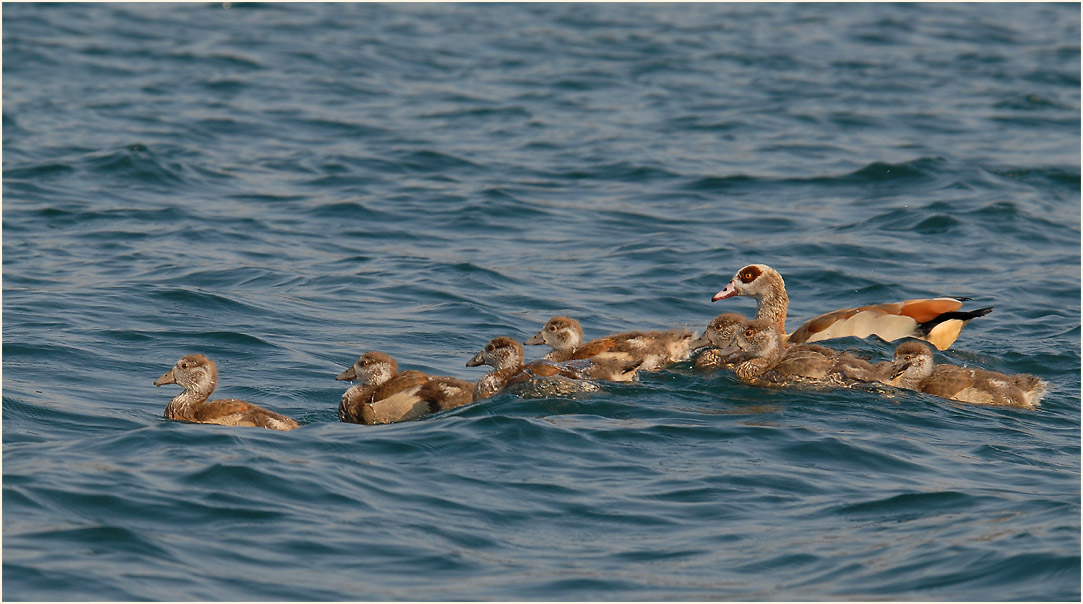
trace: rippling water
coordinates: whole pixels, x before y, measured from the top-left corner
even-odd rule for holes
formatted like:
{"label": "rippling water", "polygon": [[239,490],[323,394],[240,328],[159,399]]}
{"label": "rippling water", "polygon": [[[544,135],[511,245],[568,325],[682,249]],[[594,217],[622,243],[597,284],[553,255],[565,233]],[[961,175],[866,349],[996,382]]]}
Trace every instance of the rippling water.
{"label": "rippling water", "polygon": [[[1080,14],[1079,5],[741,5],[6,4],[3,8],[3,598],[11,600],[134,599],[861,599],[1080,599]],[[766,262],[786,276],[794,322],[837,307],[936,295],[968,296],[996,312],[973,322],[940,361],[1040,375],[1052,385],[1040,411],[969,407],[918,394],[758,389],[683,365],[577,398],[504,396],[411,423],[374,427],[337,423],[338,372],[370,348],[392,353],[404,367],[477,380],[481,372],[462,365],[494,335],[526,338],[554,313],[578,317],[590,338],[627,328],[701,327],[719,311],[753,312],[751,299],[708,302],[740,266]],[[160,419],[171,392],[151,385],[180,355],[201,351],[220,364],[219,394],[256,401],[305,424],[291,433],[182,424]],[[847,340],[836,344],[880,359],[894,348],[884,342]]]}

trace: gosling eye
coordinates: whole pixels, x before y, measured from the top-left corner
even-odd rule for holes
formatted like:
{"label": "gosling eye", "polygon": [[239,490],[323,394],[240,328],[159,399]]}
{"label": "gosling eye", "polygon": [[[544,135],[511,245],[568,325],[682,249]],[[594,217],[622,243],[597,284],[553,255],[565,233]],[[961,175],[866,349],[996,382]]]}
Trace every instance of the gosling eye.
{"label": "gosling eye", "polygon": [[550,327],[549,325],[549,331],[554,332],[558,329],[557,328],[555,325],[551,325]]}

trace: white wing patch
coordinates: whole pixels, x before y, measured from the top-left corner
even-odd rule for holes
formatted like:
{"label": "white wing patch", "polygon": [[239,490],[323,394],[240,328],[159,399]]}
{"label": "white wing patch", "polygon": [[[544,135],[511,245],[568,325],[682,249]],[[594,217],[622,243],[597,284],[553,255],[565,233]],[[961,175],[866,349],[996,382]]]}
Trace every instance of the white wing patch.
{"label": "white wing patch", "polygon": [[857,313],[849,318],[837,321],[824,330],[809,337],[809,343],[823,340],[850,336],[865,338],[874,334],[888,342],[913,335],[918,324],[913,318],[902,315],[887,314],[877,310],[866,310]]}

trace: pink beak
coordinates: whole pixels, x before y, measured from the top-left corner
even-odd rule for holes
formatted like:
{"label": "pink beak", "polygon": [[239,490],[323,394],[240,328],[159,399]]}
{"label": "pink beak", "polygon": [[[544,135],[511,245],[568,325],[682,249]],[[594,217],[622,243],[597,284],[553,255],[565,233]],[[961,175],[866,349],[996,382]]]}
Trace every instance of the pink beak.
{"label": "pink beak", "polygon": [[712,297],[712,302],[735,296],[738,292],[737,293],[736,287],[733,281],[731,281],[720,291]]}

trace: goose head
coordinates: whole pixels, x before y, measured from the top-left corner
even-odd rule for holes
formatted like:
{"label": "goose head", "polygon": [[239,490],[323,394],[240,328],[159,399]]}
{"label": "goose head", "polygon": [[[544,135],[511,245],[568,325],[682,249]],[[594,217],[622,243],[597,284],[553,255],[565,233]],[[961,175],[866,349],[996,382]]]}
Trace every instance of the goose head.
{"label": "goose head", "polygon": [[736,296],[749,296],[761,299],[779,291],[785,292],[785,285],[781,276],[774,268],[761,264],[752,264],[741,268],[724,288],[712,297],[712,302]]}

